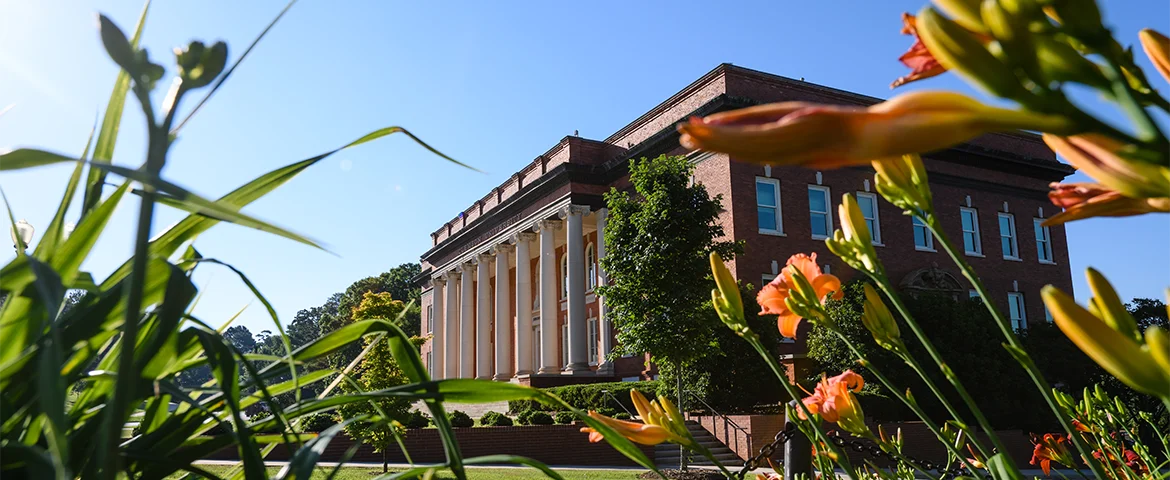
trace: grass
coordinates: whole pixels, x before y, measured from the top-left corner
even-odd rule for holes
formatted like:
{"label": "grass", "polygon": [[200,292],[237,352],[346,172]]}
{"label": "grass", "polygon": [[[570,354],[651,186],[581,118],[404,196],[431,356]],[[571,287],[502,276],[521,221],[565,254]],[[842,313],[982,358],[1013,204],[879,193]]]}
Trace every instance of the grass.
{"label": "grass", "polygon": [[[547,478],[540,472],[532,469],[518,468],[469,467],[468,472],[468,478],[472,480],[524,479],[538,479]],[[555,469],[567,480],[633,480],[644,471],[638,470],[597,470],[575,469]],[[368,480],[383,474],[380,467],[348,466],[342,468],[334,478],[336,480]],[[226,474],[231,465],[211,465],[205,464],[199,466],[212,473],[219,475]],[[319,467],[314,472],[313,479],[326,479],[333,467]],[[433,477],[439,479],[451,479],[456,478],[448,472],[443,472]],[[273,476],[279,471],[281,467],[268,467],[268,475]],[[175,479],[182,478],[180,474],[169,477]],[[391,472],[397,471],[392,468]]]}

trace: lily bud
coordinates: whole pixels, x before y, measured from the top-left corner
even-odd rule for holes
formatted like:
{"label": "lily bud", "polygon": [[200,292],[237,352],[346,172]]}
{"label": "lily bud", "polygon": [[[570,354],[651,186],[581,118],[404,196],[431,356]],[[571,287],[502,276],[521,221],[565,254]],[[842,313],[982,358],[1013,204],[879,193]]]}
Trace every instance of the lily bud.
{"label": "lily bud", "polygon": [[1139,38],[1144,51],[1161,75],[1170,83],[1170,39],[1158,32],[1151,29],[1144,29],[1139,32]]}
{"label": "lily bud", "polygon": [[1035,37],[1034,45],[1042,76],[1038,81],[1043,83],[1058,82],[1077,82],[1100,89],[1108,91],[1110,84],[1097,65],[1083,56],[1073,46],[1046,35],[1040,35]]}
{"label": "lily bud", "polygon": [[1021,68],[1033,79],[1042,79],[1036,56],[1037,56],[1029,26],[1034,15],[1038,13],[1038,7],[1026,0],[983,0],[981,7],[982,19],[988,30],[1000,45],[1008,61]]}
{"label": "lily bud", "polygon": [[900,330],[892,314],[886,306],[877,292],[870,284],[866,283],[864,287],[865,300],[862,321],[864,325],[871,333],[878,344],[888,350],[899,352],[904,351],[904,345],[900,338]]}
{"label": "lily bud", "polygon": [[1107,33],[1102,23],[1102,16],[1095,0],[1054,0],[1044,8],[1045,13],[1056,21],[1070,34],[1081,39],[1090,39]]}
{"label": "lily bud", "polygon": [[727,326],[741,335],[749,331],[749,328],[744,317],[744,312],[738,284],[718,253],[712,252],[709,257],[713,275],[717,288],[712,291],[712,301],[715,309],[720,318]]}
{"label": "lily bud", "polygon": [[987,30],[983,23],[981,12],[981,4],[980,0],[934,0],[933,3],[962,27],[973,32],[986,33]]}
{"label": "lily bud", "polygon": [[193,41],[184,49],[175,49],[174,51],[179,68],[179,75],[183,82],[183,87],[189,89],[199,88],[209,84],[223,71],[227,57],[227,45],[221,41],[215,43],[211,48],[206,48],[202,42]]}
{"label": "lily bud", "polygon": [[1090,301],[1095,308],[1094,314],[1106,322],[1111,328],[1136,341],[1141,341],[1141,336],[1136,321],[1126,309],[1120,298],[1108,280],[1098,271],[1089,267],[1086,271],[1087,281],[1094,295]]}
{"label": "lily bud", "polygon": [[918,155],[905,155],[899,158],[872,162],[872,166],[876,170],[875,179],[875,186],[878,192],[888,201],[905,211],[917,214],[925,214],[932,211],[932,195],[927,180],[927,175],[923,163]]}
{"label": "lily bud", "polygon": [[953,21],[941,15],[934,9],[926,7],[917,15],[917,26],[920,37],[929,50],[940,63],[949,70],[956,71],[988,92],[1001,98],[1016,99],[1027,94],[1011,69],[992,54],[969,31]]}
{"label": "lily bud", "polygon": [[1110,189],[1115,190],[1127,197],[1140,199],[1163,198],[1170,196],[1170,168],[1124,157],[1130,147],[1114,139],[1097,134],[1086,134],[1064,137],[1046,133],[1043,137],[1046,144],[1062,157],[1074,166]]}
{"label": "lily bud", "polygon": [[841,229],[835,231],[832,238],[826,239],[826,244],[831,251],[853,268],[866,272],[877,273],[881,268],[876,252],[873,248],[870,231],[859,205],[851,194],[845,194],[838,209],[839,217],[841,221]]}
{"label": "lily bud", "polygon": [[1042,288],[1041,295],[1056,324],[1067,337],[1085,353],[1108,372],[1137,391],[1170,400],[1170,361],[1164,362],[1158,359],[1170,360],[1170,352],[1166,351],[1167,343],[1158,330],[1146,334],[1154,339],[1153,345],[1143,344],[1113,328],[1107,323],[1080,306],[1069,296],[1050,285]]}

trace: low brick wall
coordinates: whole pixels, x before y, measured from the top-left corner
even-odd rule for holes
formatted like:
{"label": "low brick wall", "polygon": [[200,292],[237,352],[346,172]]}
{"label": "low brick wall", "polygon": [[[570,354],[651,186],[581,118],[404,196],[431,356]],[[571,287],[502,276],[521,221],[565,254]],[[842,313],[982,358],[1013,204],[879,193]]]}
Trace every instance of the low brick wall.
{"label": "low brick wall", "polygon": [[772,441],[776,433],[782,429],[784,424],[784,415],[728,415],[727,418],[743,430],[737,429],[721,417],[715,417],[704,415],[689,415],[688,418],[697,422],[718,439],[726,445],[742,459],[746,459],[756,454],[762,446]]}
{"label": "low brick wall", "polygon": [[[497,454],[508,454],[529,457],[551,465],[612,466],[637,466],[633,462],[604,442],[595,444],[588,442],[588,435],[580,432],[581,425],[567,425],[455,428],[456,437],[465,458]],[[437,463],[445,461],[444,452],[438,430],[433,428],[408,430],[405,443],[412,460],[417,463]],[[343,434],[331,442],[320,459],[326,462],[339,461],[354,442]],[[370,446],[362,445],[351,461],[382,462],[382,454],[374,451]],[[220,451],[207,459],[238,459],[237,451],[232,448]],[[387,456],[390,463],[405,463],[406,459],[397,447],[393,447]],[[286,460],[290,457],[284,447],[278,447],[268,456],[267,460]],[[644,454],[653,459],[653,447],[639,446]]]}

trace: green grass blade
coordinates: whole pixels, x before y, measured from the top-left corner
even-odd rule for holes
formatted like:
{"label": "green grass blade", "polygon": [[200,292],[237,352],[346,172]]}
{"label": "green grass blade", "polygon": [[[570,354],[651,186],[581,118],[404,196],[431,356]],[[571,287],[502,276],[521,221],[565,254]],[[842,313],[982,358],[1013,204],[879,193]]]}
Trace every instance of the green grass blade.
{"label": "green grass blade", "polygon": [[197,331],[212,368],[212,372],[223,392],[222,399],[231,411],[237,448],[244,465],[244,471],[248,478],[266,478],[265,468],[259,449],[252,437],[251,430],[245,423],[242,410],[239,406],[240,389],[238,368],[231,347],[223,337],[209,332]]}
{"label": "green grass blade", "polygon": [[195,106],[170,132],[172,136],[176,135],[179,131],[202,107],[214,94],[231,75],[238,66],[247,58],[250,53],[276,24],[291,8],[295,4],[297,0],[290,0],[282,10],[278,14],[261,32],[251,43],[234,63],[219,76],[205,94]]}
{"label": "green grass blade", "polygon": [[[461,165],[463,164],[429,146],[401,127],[387,127],[370,133],[345,145],[315,156],[274,170],[262,175],[222,197],[216,202],[237,208],[242,208],[286,183],[309,167],[326,158],[345,149],[395,133],[404,133],[430,151],[435,152],[443,158]],[[153,256],[169,257],[177,251],[182,245],[218,223],[217,219],[191,214],[152,240],[150,251]],[[103,289],[113,285],[129,274],[131,262],[127,261],[102,282]]]}
{"label": "green grass blade", "polygon": [[467,379],[448,379],[435,382],[435,387],[445,402],[474,404],[513,400],[526,400],[535,399],[541,396],[541,392],[534,388],[517,384],[487,380]]}
{"label": "green grass blade", "polygon": [[[67,185],[63,197],[53,218],[43,234],[34,251],[34,256],[45,261],[49,260],[54,252],[56,246],[61,243],[65,217],[71,205],[82,175],[84,165],[84,161],[78,161]],[[94,136],[92,128],[80,159],[83,160],[89,153]]]}
{"label": "green grass blade", "polygon": [[21,148],[0,154],[0,171],[11,171],[37,167],[72,161],[76,161],[76,159],[59,154],[39,149]]}
{"label": "green grass blade", "polygon": [[365,420],[367,416],[364,415],[347,419],[340,423],[334,425],[319,433],[317,437],[305,443],[305,445],[298,449],[290,460],[288,464],[279,471],[276,478],[281,480],[290,479],[309,479],[312,475],[313,471],[325,450],[334,439],[341,433],[346,426],[352,423]]}
{"label": "green grass blade", "polygon": [[238,212],[238,208],[232,205],[206,199],[184,188],[150,172],[109,164],[92,163],[93,167],[105,170],[156,189],[162,195],[156,195],[155,202],[181,209],[188,212],[271,233],[318,248],[323,248],[310,239]]}
{"label": "green grass blade", "polygon": [[[98,162],[108,162],[112,160],[123,114],[127,94],[130,87],[130,78],[128,73],[123,70],[119,69],[110,97],[98,135],[92,158]],[[100,201],[105,181],[106,171],[90,168],[88,176],[81,211],[81,218],[85,217]],[[140,15],[133,35],[130,42],[132,48],[138,47],[151,1],[147,0]]]}

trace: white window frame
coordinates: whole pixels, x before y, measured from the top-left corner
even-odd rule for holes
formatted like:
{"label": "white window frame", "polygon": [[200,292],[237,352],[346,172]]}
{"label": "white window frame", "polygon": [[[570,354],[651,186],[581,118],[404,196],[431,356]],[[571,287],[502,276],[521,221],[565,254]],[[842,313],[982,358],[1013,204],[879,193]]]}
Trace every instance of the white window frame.
{"label": "white window frame", "polygon": [[912,222],[912,238],[913,236],[913,230],[922,229],[924,235],[926,246],[921,246],[917,244],[916,239],[914,246],[916,251],[933,252],[937,252],[934,246],[932,233],[925,223],[915,216],[911,216]]}
{"label": "white window frame", "polygon": [[[766,177],[756,177],[757,222],[758,233],[766,235],[784,236],[781,195],[781,188],[779,179]],[[767,208],[772,208],[775,210],[776,230],[761,228],[759,226],[758,211],[760,207]],[[762,183],[767,184],[773,187],[776,201],[776,205],[774,206],[760,204],[758,193],[758,185]]]}
{"label": "white window frame", "polygon": [[[1053,253],[1050,227],[1041,225],[1044,219],[1040,218],[1034,218],[1034,234],[1036,234],[1037,254],[1039,262],[1045,264],[1055,264]],[[1039,234],[1043,235],[1042,239]]]}
{"label": "white window frame", "polygon": [[[1003,249],[1003,238],[1010,238],[1013,252],[1003,252],[1003,258],[1007,260],[1020,261],[1018,245],[1018,232],[1013,214],[1001,212],[997,213],[997,226],[999,230],[999,235],[1001,250]],[[1007,218],[1009,222],[1009,234],[1005,236],[1000,219]]]}
{"label": "white window frame", "polygon": [[818,185],[808,185],[809,192],[815,191],[819,191],[823,193],[825,198],[825,212],[814,212],[810,201],[809,211],[810,217],[810,234],[813,222],[812,217],[813,214],[825,214],[825,227],[826,235],[811,234],[811,238],[815,240],[823,240],[829,238],[833,233],[833,224],[832,211],[833,209],[831,191],[828,186]]}
{"label": "white window frame", "polygon": [[586,291],[591,292],[597,287],[597,267],[595,250],[593,242],[589,242],[586,247],[585,255],[586,271]]}
{"label": "white window frame", "polygon": [[[1019,292],[1008,292],[1008,299],[1009,305],[1008,312],[1013,329],[1018,330],[1027,329],[1027,319],[1026,308],[1023,294]],[[1012,307],[1014,302],[1018,302],[1016,310],[1020,317],[1012,316]]]}
{"label": "white window frame", "polygon": [[433,325],[434,321],[433,316],[434,307],[433,302],[432,304],[428,304],[427,309],[427,318],[426,322],[427,324],[427,328],[426,333],[433,333]]}
{"label": "white window frame", "polygon": [[599,325],[598,318],[593,317],[588,319],[587,327],[588,327],[587,333],[588,343],[587,354],[589,358],[589,366],[595,366],[599,364],[599,347],[598,349],[599,334],[598,329]]}
{"label": "white window frame", "polygon": [[[979,257],[984,257],[981,240],[981,236],[978,212],[975,208],[967,207],[960,207],[960,225],[963,235],[965,255]],[[965,212],[971,215],[973,230],[968,230],[963,226],[962,219]],[[974,240],[973,250],[968,249],[966,243],[966,234],[971,233]]]}
{"label": "white window frame", "polygon": [[568,285],[568,271],[567,266],[569,258],[567,250],[562,256],[560,264],[561,269],[560,274],[560,299],[562,302],[567,301]]}
{"label": "white window frame", "polygon": [[882,241],[879,210],[877,197],[875,194],[867,192],[856,192],[856,199],[865,198],[869,200],[872,206],[873,218],[864,218],[864,210],[862,210],[863,218],[868,222],[872,222],[874,228],[870,228],[871,243],[876,246],[885,246]]}
{"label": "white window frame", "polygon": [[433,357],[432,352],[433,351],[429,350],[426,353],[426,359],[425,357],[427,369],[429,374],[434,375],[434,370],[432,361]]}

